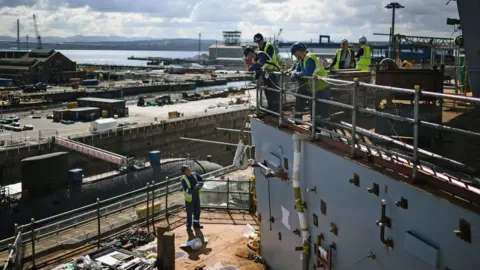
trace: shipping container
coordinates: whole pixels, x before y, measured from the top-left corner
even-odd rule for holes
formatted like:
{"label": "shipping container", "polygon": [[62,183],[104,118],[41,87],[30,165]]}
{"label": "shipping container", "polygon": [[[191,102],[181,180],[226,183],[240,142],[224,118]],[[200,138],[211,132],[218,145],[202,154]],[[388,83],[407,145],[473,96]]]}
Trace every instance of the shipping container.
{"label": "shipping container", "polygon": [[95,107],[79,107],[81,108],[77,108],[69,109],[69,120],[76,121],[83,121],[90,122],[95,120],[99,118],[100,116],[100,109]]}
{"label": "shipping container", "polygon": [[13,85],[13,81],[12,79],[0,78],[0,86],[4,87],[8,87]]}
{"label": "shipping container", "polygon": [[53,121],[58,122],[62,120],[68,120],[69,116],[69,110],[54,110],[53,113]]}
{"label": "shipping container", "polygon": [[118,124],[116,120],[112,118],[108,118],[106,119],[99,119],[92,122],[90,127],[90,131],[93,133],[98,133],[105,132],[109,131],[116,130]]}
{"label": "shipping container", "polygon": [[67,108],[70,109],[76,108],[78,107],[78,103],[76,102],[70,102],[67,104]]}
{"label": "shipping container", "polygon": [[96,79],[86,79],[88,80],[83,80],[83,82],[82,82],[84,86],[95,86],[99,84],[98,80]]}

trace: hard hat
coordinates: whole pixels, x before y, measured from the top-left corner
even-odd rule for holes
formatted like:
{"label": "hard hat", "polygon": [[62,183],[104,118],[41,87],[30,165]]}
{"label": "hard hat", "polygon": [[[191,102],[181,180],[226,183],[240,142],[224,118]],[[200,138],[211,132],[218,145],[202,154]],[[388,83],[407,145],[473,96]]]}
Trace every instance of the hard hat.
{"label": "hard hat", "polygon": [[297,42],[293,44],[291,48],[291,54],[293,54],[297,51],[299,50],[306,51],[306,45],[300,42]]}
{"label": "hard hat", "polygon": [[367,41],[366,37],[365,36],[361,36],[360,38],[359,36],[359,42],[361,42],[366,43]]}
{"label": "hard hat", "polygon": [[185,173],[186,170],[191,168],[187,165],[183,165],[181,168],[181,172],[184,173]]}
{"label": "hard hat", "polygon": [[348,40],[346,39],[342,39],[340,43],[343,44],[344,43],[348,43]]}
{"label": "hard hat", "polygon": [[259,33],[258,33],[254,35],[254,42],[258,42],[263,40],[263,35]]}
{"label": "hard hat", "polygon": [[253,47],[249,46],[247,46],[244,50],[244,56],[247,57],[249,53],[254,53],[255,51]]}

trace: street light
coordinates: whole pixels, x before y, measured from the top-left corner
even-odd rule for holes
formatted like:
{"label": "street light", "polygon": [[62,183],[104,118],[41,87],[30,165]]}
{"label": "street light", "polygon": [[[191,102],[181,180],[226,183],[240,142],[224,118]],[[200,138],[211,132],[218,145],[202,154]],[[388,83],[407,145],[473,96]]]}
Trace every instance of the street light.
{"label": "street light", "polygon": [[391,46],[389,54],[391,59],[393,56],[393,52],[395,41],[394,37],[395,33],[394,31],[395,23],[395,10],[405,8],[404,6],[396,2],[391,2],[384,7],[387,9],[392,9],[392,17],[391,36]]}

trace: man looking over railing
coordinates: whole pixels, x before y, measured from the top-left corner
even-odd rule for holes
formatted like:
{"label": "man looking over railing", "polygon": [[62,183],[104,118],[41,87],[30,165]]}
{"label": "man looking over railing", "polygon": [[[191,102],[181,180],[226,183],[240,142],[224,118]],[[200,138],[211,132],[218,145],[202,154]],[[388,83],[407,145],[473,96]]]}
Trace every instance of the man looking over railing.
{"label": "man looking over railing", "polygon": [[[324,67],[320,63],[316,55],[308,51],[305,44],[297,42],[291,48],[291,52],[299,61],[296,70],[293,71],[291,77],[292,81],[299,81],[299,88],[298,93],[303,95],[312,96],[312,92],[315,92],[316,99],[330,99],[330,84],[320,79],[307,79],[301,77],[326,77],[327,73]],[[315,116],[325,119],[329,119],[329,104],[316,102],[315,111]],[[307,100],[302,98],[296,97],[295,118],[301,120]]]}

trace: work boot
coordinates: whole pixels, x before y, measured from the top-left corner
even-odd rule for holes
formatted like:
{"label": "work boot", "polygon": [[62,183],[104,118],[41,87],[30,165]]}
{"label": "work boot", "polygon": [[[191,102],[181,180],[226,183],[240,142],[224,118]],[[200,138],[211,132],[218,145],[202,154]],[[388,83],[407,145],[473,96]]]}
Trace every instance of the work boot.
{"label": "work boot", "polygon": [[194,223],[194,228],[199,229],[203,229],[203,225],[202,227],[199,223]]}
{"label": "work boot", "polygon": [[192,228],[189,227],[185,230],[188,232],[193,232]]}

